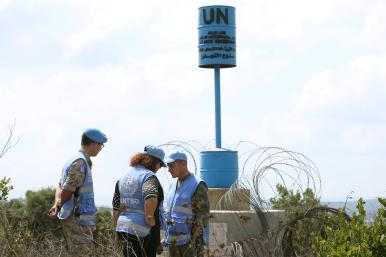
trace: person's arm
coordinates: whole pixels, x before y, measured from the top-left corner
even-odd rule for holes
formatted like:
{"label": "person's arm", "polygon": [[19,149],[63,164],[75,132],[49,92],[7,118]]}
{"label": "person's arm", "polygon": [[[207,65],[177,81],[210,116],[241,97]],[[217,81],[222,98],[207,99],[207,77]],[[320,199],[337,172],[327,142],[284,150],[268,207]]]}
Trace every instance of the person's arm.
{"label": "person's arm", "polygon": [[70,191],[66,189],[62,189],[60,195],[60,197],[59,197],[57,205],[61,208],[61,205],[62,207],[64,203],[71,199],[72,195],[75,192]]}
{"label": "person's arm", "polygon": [[159,192],[158,191],[158,183],[157,185],[158,179],[154,176],[152,176],[145,181],[142,187],[142,191],[145,201],[144,205],[145,217],[145,222],[150,226],[154,226],[156,225],[155,216],[154,216],[156,208],[157,208]]}
{"label": "person's arm", "polygon": [[73,193],[83,184],[86,174],[86,162],[82,159],[78,159],[72,163],[69,171],[67,177],[66,177],[62,187],[58,185],[55,192],[55,202],[49,211],[49,215],[51,218],[55,218],[63,204],[72,198]]}
{"label": "person's arm", "polygon": [[145,212],[145,222],[150,226],[155,226],[155,218],[154,213],[157,206],[158,201],[156,197],[151,197],[147,199],[146,198],[144,206]]}
{"label": "person's arm", "polygon": [[209,200],[208,196],[207,187],[205,183],[201,181],[192,197],[192,211],[194,215],[194,217],[192,225],[192,234],[193,238],[195,238],[200,237],[203,233],[203,228],[208,226],[209,214]]}
{"label": "person's arm", "polygon": [[65,189],[61,189],[60,185],[58,185],[55,192],[55,200],[54,204],[49,211],[49,216],[54,219],[55,219],[57,215],[64,203],[70,199],[73,193],[74,192],[69,191]]}
{"label": "person's arm", "polygon": [[60,209],[58,204],[59,202],[60,197],[61,193],[61,188],[59,183],[56,188],[55,195],[55,200],[53,205],[50,209],[48,214],[50,218],[55,219]]}
{"label": "person's arm", "polygon": [[61,193],[61,190],[60,183],[59,183],[56,188],[55,195],[55,199],[54,206],[56,206],[59,201]]}
{"label": "person's arm", "polygon": [[120,211],[118,210],[113,210],[113,226],[115,229],[117,225],[117,221],[119,217],[120,213]]}
{"label": "person's arm", "polygon": [[117,221],[119,217],[120,213],[120,198],[119,185],[119,181],[117,181],[115,186],[115,190],[112,202],[113,208],[113,223],[114,229],[117,225]]}

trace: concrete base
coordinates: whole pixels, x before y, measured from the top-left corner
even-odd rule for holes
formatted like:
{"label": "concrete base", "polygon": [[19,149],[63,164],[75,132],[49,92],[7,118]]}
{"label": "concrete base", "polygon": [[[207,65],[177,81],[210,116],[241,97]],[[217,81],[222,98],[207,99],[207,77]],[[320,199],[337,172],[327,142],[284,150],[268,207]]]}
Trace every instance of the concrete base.
{"label": "concrete base", "polygon": [[259,214],[254,211],[211,211],[209,246],[220,245],[228,245],[234,242],[244,240],[252,237],[256,237],[267,229],[276,228],[281,220],[282,221],[284,217],[284,211],[275,211],[264,211]]}
{"label": "concrete base", "polygon": [[246,189],[232,189],[230,192],[229,189],[217,188],[208,188],[208,194],[210,205],[210,210],[250,210],[250,190]]}
{"label": "concrete base", "polygon": [[233,189],[229,193],[229,189],[213,188],[209,188],[208,193],[211,207],[209,225],[209,241],[208,256],[232,256],[232,243],[252,238],[256,238],[264,232],[277,227],[280,221],[284,220],[284,211],[268,211],[258,212],[250,208],[250,191],[246,189]]}

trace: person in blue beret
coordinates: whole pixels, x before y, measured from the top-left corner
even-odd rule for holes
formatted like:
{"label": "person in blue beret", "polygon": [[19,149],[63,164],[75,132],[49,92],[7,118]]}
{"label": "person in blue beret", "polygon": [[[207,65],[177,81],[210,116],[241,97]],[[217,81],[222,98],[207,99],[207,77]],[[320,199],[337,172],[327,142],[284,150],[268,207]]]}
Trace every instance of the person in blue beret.
{"label": "person in blue beret", "polygon": [[168,194],[165,200],[163,208],[164,245],[168,247],[170,257],[177,257],[181,256],[188,257],[198,257],[205,256],[205,251],[204,246],[206,243],[209,231],[208,232],[209,210],[210,210],[207,185],[203,180],[189,172],[187,165],[187,155],[181,151],[175,151],[169,155],[165,160],[172,178],[176,178],[170,185]]}
{"label": "person in blue beret", "polygon": [[160,237],[160,205],[164,198],[162,186],[155,174],[162,167],[166,167],[164,160],[164,152],[161,148],[151,145],[145,147],[144,151],[136,154],[130,160],[130,168],[127,172],[116,184],[112,203],[113,205],[113,221],[120,244],[123,248],[123,256],[150,257],[154,257],[162,251],[162,247]]}
{"label": "person in blue beret", "polygon": [[66,162],[62,170],[61,177],[56,190],[54,204],[49,211],[49,216],[53,219],[58,218],[62,227],[67,247],[68,255],[73,257],[94,256],[93,241],[93,231],[96,225],[95,216],[97,209],[95,205],[94,197],[92,173],[92,162],[90,158],[97,156],[108,140],[105,134],[98,129],[94,128],[88,128],[82,133],[81,140],[81,147],[79,151]]}

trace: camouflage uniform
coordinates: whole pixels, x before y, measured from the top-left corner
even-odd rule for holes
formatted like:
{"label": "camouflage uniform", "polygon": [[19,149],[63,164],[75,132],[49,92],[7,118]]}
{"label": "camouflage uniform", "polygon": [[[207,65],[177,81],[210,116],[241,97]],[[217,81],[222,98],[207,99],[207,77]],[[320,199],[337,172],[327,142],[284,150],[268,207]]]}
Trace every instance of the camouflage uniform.
{"label": "camouflage uniform", "polygon": [[93,242],[93,230],[92,226],[84,226],[80,225],[74,216],[67,219],[60,222],[62,227],[67,246],[67,251],[70,256],[82,256],[86,257],[93,256],[94,249]]}
{"label": "camouflage uniform", "polygon": [[[75,214],[64,220],[59,220],[62,227],[67,247],[68,255],[73,256],[86,257],[93,256],[94,249],[93,242],[93,234],[94,226],[84,226],[80,225],[75,216]],[[62,188],[72,192],[76,195],[77,191],[84,181],[87,167],[85,161],[82,159],[78,159],[71,164],[70,170]],[[92,163],[89,157],[85,154],[84,154],[91,169]],[[75,210],[78,208],[77,199],[75,196]]]}

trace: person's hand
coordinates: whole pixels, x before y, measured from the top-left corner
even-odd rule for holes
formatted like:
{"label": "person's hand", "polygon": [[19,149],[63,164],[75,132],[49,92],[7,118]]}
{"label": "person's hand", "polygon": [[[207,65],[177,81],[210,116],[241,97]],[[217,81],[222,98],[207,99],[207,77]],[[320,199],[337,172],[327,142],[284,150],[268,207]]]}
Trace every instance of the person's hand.
{"label": "person's hand", "polygon": [[145,217],[145,220],[146,224],[152,227],[155,226],[155,217],[153,215],[149,215]]}
{"label": "person's hand", "polygon": [[161,243],[157,246],[156,253],[159,255],[163,252],[164,248],[163,250],[163,245]]}
{"label": "person's hand", "polygon": [[52,206],[49,211],[48,216],[52,219],[57,219],[57,215],[60,209],[57,204],[56,204]]}

